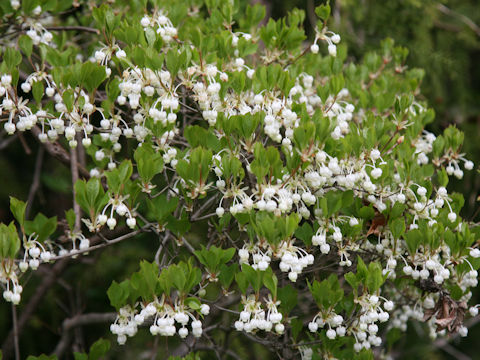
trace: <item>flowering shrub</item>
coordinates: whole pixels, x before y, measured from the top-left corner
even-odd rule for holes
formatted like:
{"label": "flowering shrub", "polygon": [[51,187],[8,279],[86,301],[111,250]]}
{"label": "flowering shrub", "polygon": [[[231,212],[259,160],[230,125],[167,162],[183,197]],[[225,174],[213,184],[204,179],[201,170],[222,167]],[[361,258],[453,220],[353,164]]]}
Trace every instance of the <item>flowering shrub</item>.
{"label": "flowering shrub", "polygon": [[[419,87],[423,72],[403,65],[408,52],[386,39],[378,53],[368,53],[360,64],[349,61],[340,36],[327,28],[330,6],[322,5],[315,9],[318,20],[314,42],[306,46],[302,25],[305,13],[295,10],[285,18],[258,26],[265,13],[261,5],[247,6],[244,11],[231,1],[128,1],[92,8],[84,4],[85,24],[75,26],[60,16],[71,5],[49,0],[14,1],[2,3],[0,13],[11,29],[3,39],[0,95],[3,126],[9,135],[31,132],[47,150],[72,166],[75,198],[72,209],[65,212],[64,229],[58,229],[59,219],[39,214],[29,221],[25,217],[26,202],[11,197],[10,209],[16,221],[0,225],[0,275],[5,301],[20,304],[24,275],[45,263],[88,255],[100,249],[148,232],[159,249],[147,259],[139,259],[139,271],[105,289],[117,315],[110,328],[121,346],[144,327],[154,336],[179,337],[188,346],[177,354],[213,350],[217,356],[238,357],[232,350],[218,349],[208,332],[234,330],[285,358],[373,358],[374,353],[385,357],[390,349],[384,338],[396,339],[409,320],[424,321],[432,338],[455,333],[466,336],[465,317],[478,315],[477,305],[468,302],[477,283],[480,251],[476,244],[478,229],[460,217],[463,197],[446,191],[450,175],[459,179],[475,165],[460,152],[464,135],[452,126],[438,137],[424,129],[435,117],[420,98]],[[88,359],[107,352],[110,346],[101,340],[92,347]],[[88,153],[86,165],[76,161],[79,150]],[[75,30],[80,37],[70,37],[66,32]]]}

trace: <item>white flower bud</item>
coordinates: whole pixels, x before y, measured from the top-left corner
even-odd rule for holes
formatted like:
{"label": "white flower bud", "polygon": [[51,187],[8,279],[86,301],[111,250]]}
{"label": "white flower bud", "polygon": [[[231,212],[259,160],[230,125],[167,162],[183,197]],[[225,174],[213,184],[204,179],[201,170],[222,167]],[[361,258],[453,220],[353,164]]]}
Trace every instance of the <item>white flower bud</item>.
{"label": "white flower bud", "polygon": [[331,56],[335,57],[337,54],[337,49],[335,45],[334,44],[330,44],[329,46],[328,44],[328,51]]}
{"label": "white flower bud", "polygon": [[455,222],[457,218],[457,217],[456,213],[452,212],[451,211],[448,215],[448,219],[452,222]]}
{"label": "white flower bud", "polygon": [[390,301],[385,301],[383,305],[383,306],[386,311],[390,311],[393,310],[394,304],[393,302],[389,300]]}
{"label": "white flower bud", "polygon": [[131,217],[126,220],[126,222],[127,226],[132,229],[136,226],[136,219],[132,217]]}
{"label": "white flower bud", "polygon": [[115,227],[117,223],[116,219],[114,218],[109,218],[106,223],[107,223],[107,226],[111,229],[109,230],[113,230]]}
{"label": "white flower bud", "polygon": [[335,330],[331,329],[330,329],[326,332],[326,336],[330,339],[335,339],[337,334]]}

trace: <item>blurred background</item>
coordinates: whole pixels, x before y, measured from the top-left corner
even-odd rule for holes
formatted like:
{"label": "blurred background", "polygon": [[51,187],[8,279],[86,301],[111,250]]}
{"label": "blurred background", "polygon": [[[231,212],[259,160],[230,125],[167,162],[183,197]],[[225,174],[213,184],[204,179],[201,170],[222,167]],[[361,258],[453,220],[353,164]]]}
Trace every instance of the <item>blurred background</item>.
{"label": "blurred background", "polygon": [[[436,134],[452,123],[465,132],[464,153],[478,165],[480,159],[480,0],[390,0],[386,1],[360,0],[331,0],[332,16],[329,27],[342,36],[342,42],[348,45],[351,60],[358,60],[367,52],[379,48],[381,40],[388,37],[409,50],[408,66],[426,70],[421,93],[436,113],[436,120],[428,129]],[[80,312],[112,312],[105,292],[112,280],[121,280],[136,270],[139,258],[153,259],[154,244],[141,237],[132,242],[127,242],[71,263],[62,274],[59,281],[49,287],[37,310],[25,328],[21,340],[22,354],[50,353],[62,335],[61,327],[63,319]],[[40,210],[48,216],[64,217],[64,210],[71,207],[71,180],[69,170],[40,149],[37,142],[27,134],[9,139],[2,128],[0,135],[0,222],[10,221],[8,195],[31,201],[30,215]],[[432,343],[420,325],[410,326],[407,335],[394,347],[402,352],[398,358],[425,359],[480,359],[477,340],[480,336],[480,324],[471,328],[468,338],[456,339],[449,343],[439,342]],[[256,0],[267,7],[267,17],[279,18],[295,7],[305,10],[307,14],[304,25],[307,34],[313,39],[314,9],[323,1],[305,0]],[[452,177],[450,189],[463,193],[466,200],[462,215],[468,220],[479,221],[476,211],[480,185],[480,178],[477,171],[466,172],[460,186]],[[87,348],[92,342],[108,333],[108,323],[84,326],[75,331],[75,345],[78,349]],[[11,305],[0,301],[0,340],[4,343],[11,326]],[[20,315],[32,292],[47,274],[36,274],[26,280],[25,297],[18,309]],[[134,337],[127,348],[146,345],[153,337]],[[120,347],[115,347],[113,358],[134,359],[136,355],[120,352]],[[245,6],[247,0],[240,0],[241,6]],[[32,195],[32,184],[38,185]],[[474,294],[480,303],[480,294]],[[95,276],[85,276],[86,272]]]}

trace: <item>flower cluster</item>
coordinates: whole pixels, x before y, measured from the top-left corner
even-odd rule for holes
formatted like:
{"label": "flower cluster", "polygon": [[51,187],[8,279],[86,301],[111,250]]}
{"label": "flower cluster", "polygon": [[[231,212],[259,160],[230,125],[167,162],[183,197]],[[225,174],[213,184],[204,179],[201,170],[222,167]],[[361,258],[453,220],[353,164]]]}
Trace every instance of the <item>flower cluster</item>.
{"label": "flower cluster", "polygon": [[141,24],[145,31],[147,31],[147,29],[154,30],[156,34],[160,35],[163,41],[168,42],[172,41],[177,35],[177,30],[172,24],[169,18],[161,11],[150,17],[145,15],[141,20]]}
{"label": "flower cluster", "polygon": [[[190,321],[191,332],[193,336],[199,338],[202,334],[202,322],[194,316],[191,309],[181,303],[177,303],[173,306],[167,303],[163,296],[162,298],[142,306],[140,312],[136,307],[128,306],[121,308],[114,323],[110,327],[111,332],[117,336],[117,340],[120,345],[126,344],[127,336],[132,337],[137,333],[139,327],[149,322],[152,323],[149,328],[151,335],[172,336],[178,334],[183,340],[189,333],[188,324]],[[206,304],[202,304],[197,311],[203,316],[208,315],[210,311],[210,307]],[[179,326],[178,330],[175,324]]]}
{"label": "flower cluster", "polygon": [[[382,340],[377,334],[379,330],[377,323],[384,323],[389,320],[389,312],[393,310],[394,306],[393,302],[377,295],[369,295],[368,293],[356,299],[356,301],[361,307],[360,315],[352,324],[347,331],[354,336],[356,340],[354,347],[355,351],[359,351],[363,348],[368,349],[372,346],[381,346]],[[383,305],[381,302],[383,299]]]}
{"label": "flower cluster", "polygon": [[343,337],[346,333],[346,328],[342,325],[344,321],[343,316],[336,314],[333,311],[328,313],[327,317],[323,317],[323,314],[317,314],[314,318],[308,325],[309,331],[313,333],[317,331],[320,328],[324,328],[326,324],[328,328],[326,332],[326,336],[330,339],[334,339],[338,336]]}
{"label": "flower cluster", "polygon": [[[110,198],[106,206],[103,208],[102,213],[98,216],[97,221],[98,225],[101,226],[105,224],[112,230],[114,229],[117,224],[117,221],[114,216],[114,212],[118,215],[123,217],[124,215],[126,218],[126,223],[129,228],[133,229],[136,225],[136,220],[134,216],[133,218],[132,212],[125,203],[126,197],[117,196],[113,198]],[[108,217],[106,213],[110,207],[110,213]]]}
{"label": "flower cluster", "polygon": [[23,287],[19,284],[18,279],[16,272],[17,265],[13,262],[1,264],[4,265],[0,267],[0,283],[6,284],[6,288],[3,292],[3,298],[7,301],[12,303],[16,305],[20,303]]}
{"label": "flower cluster", "polygon": [[234,325],[237,331],[244,331],[248,333],[255,332],[262,330],[266,332],[270,332],[273,331],[278,334],[284,334],[285,327],[282,322],[282,314],[278,312],[277,307],[281,302],[272,300],[271,295],[265,300],[266,312],[262,305],[262,302],[258,301],[253,294],[246,297],[242,295],[242,303],[244,307],[240,314],[239,320],[236,321]]}

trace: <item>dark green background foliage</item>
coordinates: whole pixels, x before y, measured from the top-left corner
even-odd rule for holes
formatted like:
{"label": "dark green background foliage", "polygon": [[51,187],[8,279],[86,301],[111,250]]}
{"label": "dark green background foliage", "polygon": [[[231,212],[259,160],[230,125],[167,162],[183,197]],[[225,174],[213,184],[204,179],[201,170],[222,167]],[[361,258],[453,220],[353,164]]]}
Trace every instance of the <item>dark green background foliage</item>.
{"label": "dark green background foliage", "polygon": [[[465,132],[465,151],[476,164],[480,163],[479,123],[480,119],[480,29],[476,24],[480,24],[480,6],[477,0],[455,0],[443,1],[421,0],[393,0],[385,1],[361,0],[332,1],[331,29],[342,35],[342,42],[348,45],[349,55],[358,59],[370,50],[378,48],[382,39],[390,36],[398,44],[409,48],[408,67],[419,67],[425,70],[422,92],[437,113],[435,123],[430,126],[433,132],[454,123]],[[106,292],[112,280],[121,281],[137,270],[139,258],[153,259],[155,246],[144,237],[139,237],[133,242],[125,242],[70,265],[61,275],[61,280],[44,295],[38,309],[25,328],[21,342],[22,354],[48,353],[55,347],[62,333],[62,318],[74,316],[76,312],[112,312]],[[37,180],[39,188],[32,202],[31,214],[40,209],[49,216],[63,216],[63,211],[71,205],[71,188],[69,170],[39,150],[29,134],[24,137],[17,137],[7,146],[8,138],[2,130],[0,137],[0,220],[9,223],[8,196],[12,195],[20,199],[28,199],[36,163],[41,159],[41,172]],[[459,358],[455,354],[456,348],[471,358],[479,358],[477,339],[480,335],[480,326],[471,328],[468,339],[457,340],[442,349],[434,348],[421,328],[409,327],[407,335],[395,345],[401,353],[399,358],[432,359]],[[142,329],[126,349],[112,345],[111,357],[121,359],[138,359],[142,351],[142,346],[175,347],[179,339],[155,339]],[[264,0],[269,16],[280,18],[295,6],[307,11],[304,27],[313,38],[312,24],[309,15],[320,2],[297,0]],[[463,217],[473,219],[477,207],[476,200],[480,186],[480,179],[475,172],[466,173],[462,188],[453,189],[464,193],[466,201]],[[116,342],[109,333],[107,324],[85,326],[74,333],[76,347],[80,351],[87,351],[91,344],[102,336],[111,336],[112,344]],[[271,355],[260,346],[250,343],[246,348],[243,337],[232,334],[225,345],[235,349],[242,358],[267,358]],[[34,273],[25,284],[24,300],[17,309],[20,313],[48,274]],[[0,339],[4,341],[11,327],[10,304],[1,301],[0,306]],[[158,344],[153,345],[147,342],[158,340]],[[158,358],[163,358],[160,350]]]}

